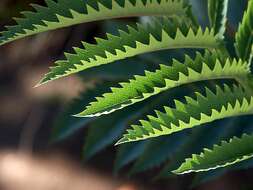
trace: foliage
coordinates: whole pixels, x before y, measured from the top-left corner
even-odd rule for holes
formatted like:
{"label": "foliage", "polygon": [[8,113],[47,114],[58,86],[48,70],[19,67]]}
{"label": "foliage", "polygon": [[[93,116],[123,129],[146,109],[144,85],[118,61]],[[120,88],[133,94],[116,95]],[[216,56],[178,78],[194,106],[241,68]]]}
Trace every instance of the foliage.
{"label": "foliage", "polygon": [[203,80],[231,78],[237,79],[235,78],[244,78],[249,72],[249,68],[248,63],[234,60],[230,60],[218,55],[220,53],[214,52],[209,52],[207,51],[203,57],[200,53],[197,53],[196,57],[194,60],[187,56],[185,58],[184,64],[183,64],[176,60],[173,60],[172,66],[160,65],[160,69],[159,69],[154,72],[145,71],[145,76],[135,76],[135,78],[131,80],[127,83],[121,83],[121,88],[113,88],[111,93],[104,94],[100,97],[96,98],[96,102],[92,102],[89,106],[86,107],[85,111],[81,112],[78,116],[83,116],[87,117],[98,116],[102,114],[106,114],[125,107],[148,98],[169,89],[185,84]]}
{"label": "foliage", "polygon": [[46,0],[47,7],[40,6],[36,4],[31,5],[35,11],[25,11],[21,13],[25,16],[22,18],[15,18],[15,21],[19,24],[15,26],[8,26],[6,31],[2,32],[3,35],[0,39],[0,44],[4,44],[14,40],[35,34],[42,32],[65,27],[70,26],[76,24],[100,20],[122,17],[126,17],[134,15],[138,16],[147,15],[171,15],[176,14],[183,15],[187,10],[187,8],[182,1],[174,0],[151,1],[147,0],[140,1],[132,0],[115,0],[117,1],[109,0],[104,1],[102,0],[95,1],[93,0],[88,0],[85,4],[85,1],[81,0],[70,1],[66,0],[60,0],[56,3],[55,1],[51,0]]}
{"label": "foliage", "polygon": [[119,140],[117,144],[119,144],[132,141],[136,141],[155,137],[164,135],[168,135],[179,131],[201,125],[215,120],[233,116],[238,116],[243,115],[252,114],[253,109],[253,96],[248,96],[247,93],[243,91],[241,87],[234,87],[231,89],[227,86],[225,86],[223,91],[219,86],[216,86],[216,93],[212,92],[208,87],[205,92],[206,96],[196,92],[196,98],[185,97],[186,104],[180,101],[175,100],[175,108],[168,107],[164,107],[165,112],[156,111],[156,117],[152,116],[147,116],[149,120],[141,120],[140,125],[133,125],[127,132],[121,140]]}
{"label": "foliage", "polygon": [[218,168],[223,167],[234,164],[241,161],[251,158],[253,155],[252,151],[253,149],[252,145],[253,137],[252,135],[243,134],[242,138],[235,137],[229,140],[229,142],[225,141],[222,141],[221,145],[214,145],[213,149],[212,150],[208,149],[204,149],[204,153],[203,151],[200,155],[193,154],[191,159],[186,159],[184,163],[177,170],[173,171],[174,173],[181,174],[190,172],[194,171],[196,172],[201,171],[205,171]]}
{"label": "foliage", "polygon": [[[46,0],[47,7],[32,5],[36,12],[23,12],[25,17],[17,20],[17,26],[7,27],[0,38],[0,44],[4,44],[21,38],[42,32],[86,22],[125,17],[145,17],[146,22],[141,21],[113,34],[107,33],[105,38],[96,38],[96,44],[83,42],[83,47],[74,47],[74,53],[65,53],[66,60],[58,60],[37,86],[42,85],[50,81],[82,71],[81,76],[88,78],[96,77],[100,79],[96,74],[87,75],[89,72],[98,73],[103,69],[99,67],[109,68],[110,81],[104,81],[99,85],[83,94],[59,119],[54,131],[53,140],[63,140],[81,127],[90,126],[85,142],[83,153],[85,159],[89,159],[104,148],[116,142],[128,126],[132,126],[117,144],[135,141],[141,141],[118,146],[115,164],[115,173],[135,160],[130,174],[141,172],[160,166],[169,161],[156,177],[172,176],[171,170],[177,174],[205,171],[228,166],[250,159],[253,153],[251,143],[253,138],[249,131],[243,132],[245,125],[240,118],[247,117],[253,112],[253,94],[252,75],[250,70],[253,52],[253,0],[249,0],[244,15],[235,35],[231,35],[226,23],[230,24],[227,16],[229,1],[213,0],[208,0],[208,14],[210,25],[207,27],[199,24],[192,11],[190,1],[178,0],[105,0],[77,0],[73,1],[63,0]],[[204,181],[211,176],[218,175],[219,172],[208,175],[197,175],[195,181]],[[122,79],[117,78],[118,69],[124,73]],[[228,133],[227,127],[240,126]],[[227,48],[227,43],[235,45]],[[74,119],[69,115],[76,114]],[[131,69],[125,71],[126,66]],[[239,122],[228,122],[235,120]]]}
{"label": "foliage", "polygon": [[208,7],[208,12],[211,26],[214,28],[215,33],[219,33],[222,37],[223,36],[226,28],[226,18],[228,6],[228,0],[209,0]]}

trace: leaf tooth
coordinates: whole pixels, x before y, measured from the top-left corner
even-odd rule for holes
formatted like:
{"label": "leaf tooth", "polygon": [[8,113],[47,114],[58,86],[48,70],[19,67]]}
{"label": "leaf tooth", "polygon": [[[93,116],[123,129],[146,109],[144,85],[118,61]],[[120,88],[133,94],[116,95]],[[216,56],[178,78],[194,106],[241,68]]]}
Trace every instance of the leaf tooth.
{"label": "leaf tooth", "polygon": [[[161,126],[165,124],[164,122],[160,120],[160,118],[155,117],[151,115],[148,115],[147,118],[148,118],[150,123],[152,127],[153,128],[158,129],[156,130],[162,131],[162,130]],[[143,125],[143,123],[147,124],[147,121],[146,123],[144,119],[142,122]]]}
{"label": "leaf tooth", "polygon": [[243,98],[241,105],[241,109],[247,111],[250,109],[250,102],[246,99],[248,98]]}
{"label": "leaf tooth", "polygon": [[48,7],[33,3],[31,3],[30,6],[34,9],[36,10],[34,11],[40,12],[44,12],[40,10],[48,10],[49,8]]}
{"label": "leaf tooth", "polygon": [[[127,26],[128,31],[128,35],[130,35],[130,36],[134,34],[138,34],[138,30],[141,30],[142,28],[143,27],[139,27],[142,26],[138,24],[135,26],[133,25],[134,26],[128,25]],[[140,26],[138,27],[140,28],[136,27],[136,26]]]}
{"label": "leaf tooth", "polygon": [[[176,31],[175,36],[171,38],[174,39],[176,41],[180,41],[180,40],[185,38],[185,36],[179,28],[177,28]],[[194,37],[190,35],[192,33],[189,34],[189,33],[187,34],[189,38],[190,38]],[[188,31],[190,32],[190,30]]]}
{"label": "leaf tooth", "polygon": [[[168,134],[168,135],[173,133],[176,132],[180,131],[182,127],[183,126],[179,126],[179,124],[177,124],[171,123],[170,127],[168,128],[169,130],[168,129],[166,134]],[[163,134],[162,134],[160,135],[165,135]]]}
{"label": "leaf tooth", "polygon": [[205,87],[205,91],[207,99],[212,99],[216,97],[216,94],[206,86]]}
{"label": "leaf tooth", "polygon": [[181,72],[178,73],[178,78],[175,80],[180,81],[187,81],[189,77],[187,76],[188,75]]}
{"label": "leaf tooth", "polygon": [[140,122],[143,128],[150,134],[154,134],[155,132],[154,133],[155,127],[153,127],[151,123],[144,120],[140,120]]}
{"label": "leaf tooth", "polygon": [[[157,39],[151,32],[149,35],[149,40],[148,44],[150,45],[156,43],[161,43],[162,41],[162,39]],[[138,47],[138,46],[137,45],[137,47]]]}
{"label": "leaf tooth", "polygon": [[[222,69],[224,72],[228,71],[231,67],[231,66],[233,63],[228,59],[226,59],[225,63],[222,67]],[[220,66],[221,64],[221,62],[219,61]],[[234,63],[235,63],[235,62],[234,61]]]}
{"label": "leaf tooth", "polygon": [[191,76],[195,76],[192,78],[196,77],[197,78],[200,74],[200,73],[189,67],[187,70],[188,70],[188,77]]}
{"label": "leaf tooth", "polygon": [[132,125],[132,127],[135,133],[135,136],[142,137],[144,133],[145,135],[145,133],[141,128],[141,127],[136,125]]}
{"label": "leaf tooth", "polygon": [[210,115],[207,113],[202,113],[201,111],[200,116],[200,122],[201,120],[204,121],[210,121],[210,116],[214,116],[212,115],[217,113],[217,115],[219,115],[218,111],[214,109],[213,108]]}
{"label": "leaf tooth", "polygon": [[[189,64],[188,65],[193,62],[195,61],[187,54],[185,54],[184,57],[185,63]],[[197,58],[198,59],[200,57],[201,57],[203,56],[199,53],[201,52],[198,52],[196,53],[195,62]]]}
{"label": "leaf tooth", "polygon": [[[190,126],[188,124],[190,123],[190,119],[188,120],[185,119],[183,120],[184,119],[180,120],[179,121],[178,127],[183,126]],[[188,118],[187,117],[187,119],[188,119]]]}
{"label": "leaf tooth", "polygon": [[30,11],[22,11],[19,13],[25,17],[23,18],[32,18],[32,16],[34,20],[34,12]]}
{"label": "leaf tooth", "polygon": [[249,99],[250,110],[252,110],[253,112],[253,97],[252,95]]}
{"label": "leaf tooth", "polygon": [[164,41],[166,40],[167,41],[173,40],[173,36],[172,38],[164,29],[162,29],[161,40]]}
{"label": "leaf tooth", "polygon": [[189,96],[185,96],[185,97],[187,104],[193,105],[197,106],[198,104],[196,100]]}
{"label": "leaf tooth", "polygon": [[[226,106],[226,108],[224,105],[224,109],[226,109],[226,112],[231,112],[232,113],[234,108],[234,104],[233,106],[231,102],[228,102]],[[221,110],[220,113],[221,111],[221,113],[225,111]]]}
{"label": "leaf tooth", "polygon": [[223,94],[224,92],[228,92],[233,93],[234,90],[240,89],[240,85],[239,87],[235,84],[231,85],[233,86],[231,87],[227,84],[222,85],[224,86]]}
{"label": "leaf tooth", "polygon": [[177,71],[181,71],[187,73],[187,70],[184,64],[183,64],[179,61],[177,59],[173,58],[172,61],[172,68],[176,70]]}
{"label": "leaf tooth", "polygon": [[191,126],[195,126],[199,125],[201,117],[201,115],[200,113],[198,119],[196,116],[192,117],[190,117],[189,124],[189,128]]}
{"label": "leaf tooth", "polygon": [[105,7],[105,10],[108,8],[102,5],[100,4],[102,3],[97,2],[97,9],[86,3],[85,6],[86,4],[86,9],[87,15],[96,15],[99,11],[100,9],[101,11],[102,6]]}
{"label": "leaf tooth", "polygon": [[[23,18],[13,17],[13,20],[18,24],[23,24],[23,23],[25,20],[25,18]],[[6,26],[7,29],[9,29],[17,27],[18,26]]]}
{"label": "leaf tooth", "polygon": [[201,103],[204,102],[208,102],[208,100],[204,95],[199,92],[195,92],[196,99],[199,105],[203,104]]}
{"label": "leaf tooth", "polygon": [[201,27],[199,27],[197,32],[196,34],[192,28],[189,28],[188,33],[186,35],[182,34],[184,37],[188,37],[193,38],[198,34],[200,34],[204,35],[202,32],[202,31]]}
{"label": "leaf tooth", "polygon": [[[216,94],[221,96],[222,97],[224,91],[223,90],[221,86],[217,85],[215,87],[215,92]],[[224,87],[226,84],[223,86]],[[229,90],[230,92],[230,87]]]}
{"label": "leaf tooth", "polygon": [[16,33],[12,32],[11,31],[17,27],[15,26],[8,26],[10,25],[4,27],[8,30],[2,32],[2,35],[6,35],[4,34],[9,35],[11,32],[12,35],[17,36],[21,34],[22,35],[26,33],[26,30],[22,29],[18,30]]}
{"label": "leaf tooth", "polygon": [[184,103],[180,101],[175,99],[174,101],[175,107],[177,110],[181,111],[186,113],[187,111],[185,107],[185,104]]}
{"label": "leaf tooth", "polygon": [[170,125],[171,121],[170,117],[169,117],[164,113],[160,111],[156,110],[155,109],[156,119],[157,121],[161,123],[161,125],[168,126]]}
{"label": "leaf tooth", "polygon": [[106,50],[104,51],[105,55],[105,58],[109,58],[115,55],[117,55],[117,51],[115,49],[115,52],[111,52]]}
{"label": "leaf tooth", "polygon": [[240,110],[241,106],[241,104],[239,100],[237,99],[235,102],[234,106],[232,107],[235,109],[236,109]]}

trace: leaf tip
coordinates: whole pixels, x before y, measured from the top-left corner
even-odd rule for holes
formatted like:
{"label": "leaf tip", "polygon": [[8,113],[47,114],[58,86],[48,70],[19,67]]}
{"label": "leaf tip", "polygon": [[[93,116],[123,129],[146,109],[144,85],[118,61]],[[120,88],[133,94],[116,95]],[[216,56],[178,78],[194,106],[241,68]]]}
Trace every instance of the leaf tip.
{"label": "leaf tip", "polygon": [[33,88],[36,88],[41,86],[42,84],[43,83],[39,82],[35,85],[34,86]]}
{"label": "leaf tip", "polygon": [[42,78],[34,87],[35,88],[39,87],[49,82],[46,78]]}
{"label": "leaf tip", "polygon": [[117,143],[116,141],[115,146],[117,146],[121,144],[123,144],[129,141],[128,140],[126,137],[121,138]]}
{"label": "leaf tip", "polygon": [[85,118],[83,117],[88,118],[95,117],[97,115],[93,114],[90,114],[86,111],[88,110],[85,110],[79,113],[71,115],[74,117],[83,118]]}
{"label": "leaf tip", "polygon": [[83,112],[71,115],[73,117],[81,118],[82,117],[88,117],[84,115],[81,113]]}
{"label": "leaf tip", "polygon": [[177,169],[170,172],[174,174],[176,175],[178,175],[182,174],[179,169],[180,168]]}
{"label": "leaf tip", "polygon": [[181,175],[186,174],[192,172],[191,170],[186,170],[181,168],[183,167],[180,167],[170,172],[176,175]]}

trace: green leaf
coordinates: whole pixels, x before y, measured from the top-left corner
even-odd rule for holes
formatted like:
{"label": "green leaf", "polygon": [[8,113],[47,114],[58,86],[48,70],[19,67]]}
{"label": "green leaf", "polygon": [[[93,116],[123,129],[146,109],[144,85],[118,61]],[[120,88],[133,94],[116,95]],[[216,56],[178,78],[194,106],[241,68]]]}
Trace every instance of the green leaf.
{"label": "green leaf", "polygon": [[79,117],[89,117],[98,116],[103,114],[107,114],[144,100],[159,93],[181,85],[198,81],[229,78],[233,79],[243,77],[249,74],[249,64],[245,62],[226,59],[225,57],[218,55],[221,53],[214,51],[211,52],[207,51],[203,56],[198,52],[194,60],[187,56],[185,56],[185,60],[183,65],[178,60],[173,60],[172,66],[160,65],[160,68],[154,72],[145,71],[145,76],[135,76],[135,79],[131,79],[128,83],[121,83],[121,88],[111,88],[112,92],[103,94],[102,97],[97,97],[95,102],[90,103],[83,112],[77,115]]}
{"label": "green leaf", "polygon": [[85,143],[83,151],[83,156],[85,160],[89,159],[97,153],[106,147],[116,142],[123,133],[127,127],[129,127],[135,121],[139,119],[144,115],[148,114],[155,109],[160,108],[160,105],[167,102],[167,98],[168,94],[173,95],[173,93],[168,92],[158,97],[154,97],[149,99],[148,101],[144,101],[137,105],[132,106],[109,115],[105,115],[101,117],[97,118],[89,124],[90,127],[87,135],[85,139]]}
{"label": "green leaf", "polygon": [[67,60],[56,61],[56,66],[51,68],[50,72],[41,80],[37,86],[41,85],[53,80],[79,72],[84,70],[113,62],[119,60],[150,52],[168,49],[187,48],[207,48],[211,49],[220,47],[221,43],[220,39],[216,36],[208,28],[204,31],[200,28],[196,31],[190,27],[190,23],[185,22],[184,19],[180,19],[176,17],[172,19],[164,18],[161,20],[156,19],[152,25],[139,24],[135,27],[128,26],[128,31],[119,31],[120,34],[116,36],[115,35],[107,34],[107,39],[96,38],[97,44],[82,43],[85,48],[75,48],[75,54],[66,54]]}
{"label": "green leaf", "polygon": [[148,115],[148,120],[140,120],[140,125],[133,125],[131,129],[127,130],[127,132],[123,137],[117,144],[147,139],[164,135],[168,135],[185,129],[190,128],[214,121],[220,119],[236,116],[252,114],[253,112],[253,97],[243,90],[242,87],[233,85],[233,89],[226,85],[225,85],[223,90],[220,86],[216,86],[216,92],[212,92],[210,89],[206,88],[205,96],[197,92],[196,93],[196,98],[194,99],[186,96],[185,99],[186,103],[180,102],[182,101],[175,100],[175,108],[168,107],[164,107],[165,112],[156,111],[156,117]]}
{"label": "green leaf", "polygon": [[251,48],[252,50],[253,38],[253,0],[249,0],[248,3],[248,7],[244,14],[242,22],[239,26],[238,30],[236,34],[236,39],[235,46],[237,53],[238,57],[239,57],[243,60],[248,60],[251,58],[249,57],[253,55]]}
{"label": "green leaf", "polygon": [[184,163],[176,170],[173,171],[174,173],[179,174],[194,172],[206,171],[219,168],[224,167],[235,164],[244,160],[245,160],[249,159],[253,157],[253,135],[251,135],[243,134],[241,138],[235,137],[234,137],[227,142],[228,141],[222,141],[221,145],[215,145],[214,144],[213,149],[204,149],[202,153],[198,155],[194,154],[192,158],[186,159]]}
{"label": "green leaf", "polygon": [[[201,152],[204,147],[210,148],[215,144],[225,139],[229,140],[230,138],[234,136],[240,132],[240,128],[237,126],[241,124],[240,120],[241,122],[242,120],[238,117],[234,117],[236,118],[231,118],[223,120],[216,121],[212,123],[205,124],[204,127],[196,128],[190,131],[192,132],[187,138],[186,142],[179,148],[177,152],[175,152],[172,159],[170,159],[163,169],[162,169],[156,177],[156,179],[161,178],[166,178],[175,176],[175,174],[169,171],[171,171],[177,169],[186,158],[190,157],[193,153],[197,154],[201,153]],[[215,127],[213,126],[222,126],[220,127]]]}
{"label": "green leaf", "polygon": [[211,25],[214,29],[215,34],[218,33],[222,38],[226,29],[226,25],[228,4],[228,0],[208,0],[208,9],[209,21]]}
{"label": "green leaf", "polygon": [[[151,145],[152,143],[152,139],[150,143],[150,141],[142,141],[125,144],[122,145],[117,147],[118,148],[115,162],[114,171],[116,173],[122,168],[126,165],[138,158],[143,152],[143,151],[147,152],[146,148],[148,144]],[[177,96],[181,92],[176,90],[172,92],[168,91],[156,97],[153,97],[146,101],[144,101],[140,104],[132,106],[136,107],[134,106],[143,107],[143,102],[149,113],[151,109],[153,113],[154,108],[155,109],[161,109],[161,105],[162,105],[168,102],[167,97],[170,96],[170,97]],[[185,89],[186,91],[190,91],[192,87],[188,85]],[[165,149],[166,149],[164,145],[163,147]],[[156,142],[155,138],[154,141]],[[151,162],[153,163],[152,159]],[[148,112],[144,113],[147,114],[147,113]]]}
{"label": "green leaf", "polygon": [[[243,118],[239,118],[239,117],[233,119],[229,119],[223,123],[221,123],[222,126],[219,135],[219,139],[216,135],[216,140],[212,142],[212,146],[208,146],[208,147],[206,145],[202,146],[202,150],[204,147],[207,148],[212,148],[213,144],[215,144],[219,143],[223,140],[228,140],[234,136],[245,133],[252,133],[253,131],[252,120],[252,116],[243,116]],[[253,161],[253,160],[246,160],[244,161],[239,163],[235,165],[233,165],[223,168],[197,173],[194,177],[191,187],[194,188],[198,186],[207,182],[212,181],[218,178],[223,175],[227,172],[235,170],[239,170],[246,169],[252,167]],[[172,169],[166,171],[174,170],[177,168],[184,162],[185,158],[191,157],[191,156],[193,152],[191,154],[184,157],[184,159],[180,161],[181,163]],[[220,126],[219,122],[214,124],[214,126]],[[203,150],[196,152],[193,153],[195,153],[200,154]],[[240,126],[244,126],[243,128]],[[220,135],[222,133],[224,135]],[[224,127],[225,124],[225,129]]]}
{"label": "green leaf", "polygon": [[6,26],[7,30],[2,32],[2,36],[0,38],[0,45],[31,35],[47,31],[65,27],[77,24],[100,20],[116,18],[149,15],[165,15],[170,16],[175,15],[185,15],[189,8],[183,1],[179,0],[109,0],[96,0],[98,1],[88,0],[86,4],[83,0],[58,0],[58,2],[51,0],[46,0],[47,7],[40,6],[32,3],[32,7],[36,10],[34,12],[26,11],[21,13],[25,16],[22,18],[15,18],[17,25],[13,26]]}

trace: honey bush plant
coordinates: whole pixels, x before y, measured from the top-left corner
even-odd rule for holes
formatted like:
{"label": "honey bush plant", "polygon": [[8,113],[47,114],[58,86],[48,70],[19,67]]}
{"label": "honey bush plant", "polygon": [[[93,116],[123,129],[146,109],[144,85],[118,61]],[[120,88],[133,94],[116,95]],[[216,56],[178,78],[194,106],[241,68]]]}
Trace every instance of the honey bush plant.
{"label": "honey bush plant", "polygon": [[[115,34],[107,33],[105,38],[95,38],[96,43],[82,42],[83,47],[74,47],[74,53],[65,53],[66,59],[57,62],[37,85],[42,85],[62,77],[81,72],[84,77],[92,78],[88,73],[100,79],[97,85],[81,94],[79,99],[74,101],[59,118],[58,122],[54,130],[54,139],[64,139],[78,129],[85,126],[90,126],[83,151],[85,159],[89,159],[102,149],[114,143],[118,144],[114,170],[117,172],[129,163],[134,162],[129,174],[133,174],[160,166],[161,170],[155,177],[161,177],[192,172],[203,172],[221,168],[250,167],[244,163],[253,157],[253,135],[250,126],[251,120],[250,116],[253,112],[253,91],[251,67],[253,51],[253,0],[249,0],[240,23],[234,32],[229,31],[227,19],[229,0],[208,0],[207,5],[209,26],[201,25],[192,10],[191,1],[177,0],[71,0],[46,0],[47,7],[32,5],[34,11],[23,12],[24,18],[16,19],[17,25],[7,27],[0,37],[0,44],[2,45],[24,37],[47,31],[70,26],[75,24],[126,17],[141,17],[138,22],[121,29]],[[203,177],[203,173],[196,174],[196,181]],[[225,171],[220,169],[217,173]]]}

